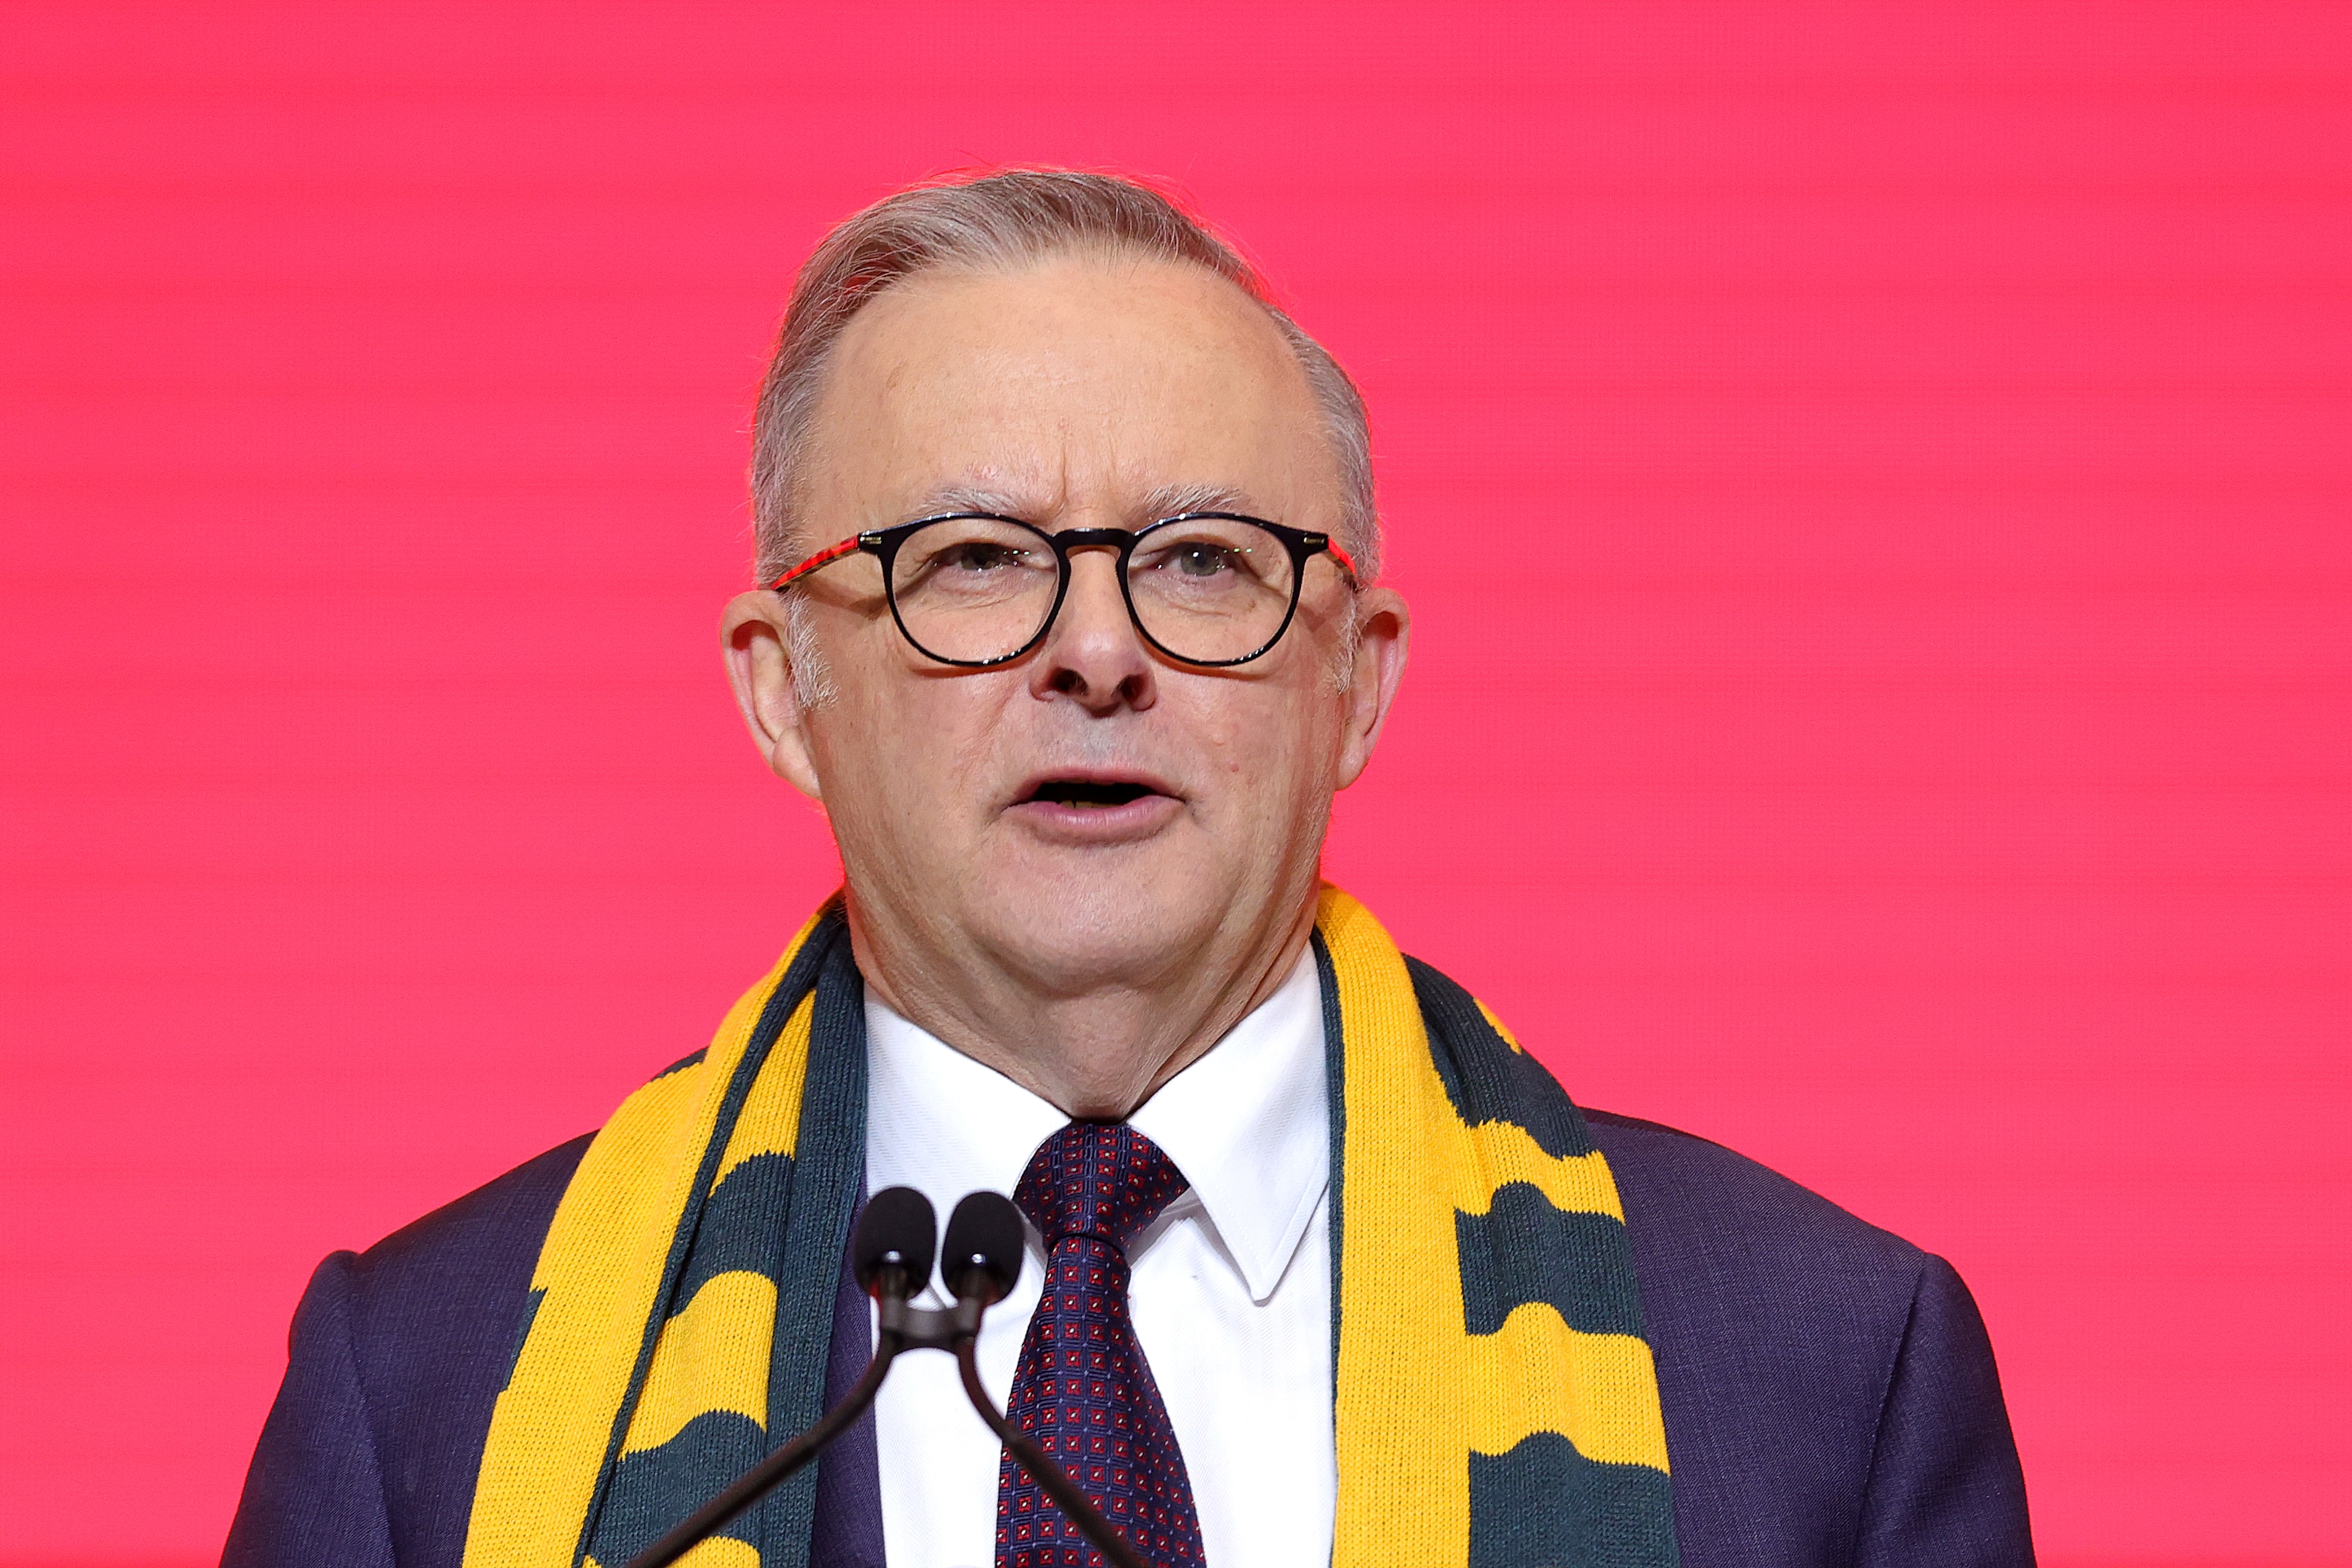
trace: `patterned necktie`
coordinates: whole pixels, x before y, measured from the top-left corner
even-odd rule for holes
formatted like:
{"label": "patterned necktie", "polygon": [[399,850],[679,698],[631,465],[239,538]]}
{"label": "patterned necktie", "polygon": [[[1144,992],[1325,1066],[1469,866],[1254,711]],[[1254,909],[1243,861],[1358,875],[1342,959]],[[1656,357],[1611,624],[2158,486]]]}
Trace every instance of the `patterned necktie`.
{"label": "patterned necktie", "polygon": [[[1129,1306],[1129,1265],[1125,1247],[1190,1184],[1166,1154],[1146,1137],[1125,1124],[1071,1123],[1038,1148],[1015,1191],[1015,1202],[1046,1240],[1045,1291],[1024,1338],[1009,1401],[1009,1419],[1066,1471],[1143,1561],[1166,1568],[1203,1563],[1202,1538],[1185,1465],[1159,1390],[1134,1334]],[[997,1568],[1100,1568],[1106,1560],[1007,1453],[1001,1460]]]}

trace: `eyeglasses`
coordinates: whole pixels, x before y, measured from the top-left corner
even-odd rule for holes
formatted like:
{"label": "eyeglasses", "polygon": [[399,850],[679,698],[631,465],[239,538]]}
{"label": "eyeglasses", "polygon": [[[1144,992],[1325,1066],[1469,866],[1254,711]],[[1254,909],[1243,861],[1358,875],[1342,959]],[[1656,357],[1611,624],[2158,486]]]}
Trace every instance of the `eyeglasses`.
{"label": "eyeglasses", "polygon": [[950,666],[982,668],[1018,658],[1044,639],[1068,593],[1073,550],[1115,550],[1121,590],[1132,622],[1146,642],[1175,660],[1194,666],[1230,667],[1255,659],[1275,647],[1295,616],[1309,557],[1327,552],[1352,587],[1357,583],[1352,560],[1330,537],[1234,513],[1201,511],[1167,518],[1138,530],[1098,528],[1050,532],[1013,518],[982,513],[952,513],[858,534],[809,557],[769,585],[778,592],[824,565],[863,552],[880,562],[889,607],[902,636],[925,657]]}

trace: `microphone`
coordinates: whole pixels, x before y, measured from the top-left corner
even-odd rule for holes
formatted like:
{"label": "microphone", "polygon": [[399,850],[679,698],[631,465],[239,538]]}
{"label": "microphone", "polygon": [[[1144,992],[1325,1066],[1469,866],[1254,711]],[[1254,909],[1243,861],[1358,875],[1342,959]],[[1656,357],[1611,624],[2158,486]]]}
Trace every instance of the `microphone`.
{"label": "microphone", "polygon": [[943,1249],[943,1271],[956,1297],[959,1319],[968,1310],[973,1331],[958,1336],[950,1344],[969,1401],[1012,1456],[1115,1568],[1147,1568],[1075,1482],[996,1409],[982,1384],[976,1363],[976,1332],[982,1311],[1008,1293],[1018,1278],[1024,1254],[1024,1228],[1019,1212],[1012,1202],[999,1194],[977,1191],[961,1199],[951,1215]]}
{"label": "microphone", "polygon": [[1009,1294],[1019,1275],[1024,1259],[1024,1236],[1022,1219],[1015,1205],[1001,1194],[985,1191],[968,1194],[951,1213],[941,1251],[941,1273],[956,1300],[984,1295],[983,1306],[992,1305]]}
{"label": "microphone", "polygon": [[883,1190],[868,1200],[851,1242],[851,1258],[854,1279],[869,1295],[903,1300],[918,1293],[931,1280],[936,1229],[935,1213],[928,1198],[915,1188],[898,1186]]}
{"label": "microphone", "polygon": [[[895,1356],[910,1342],[904,1331],[908,1299],[928,1286],[932,1271],[936,1231],[935,1210],[921,1192],[903,1186],[886,1189],[868,1200],[851,1242],[851,1263],[856,1282],[879,1302],[882,1328],[872,1361],[854,1389],[804,1432],[775,1450],[701,1508],[629,1561],[625,1568],[664,1568],[758,1502],[771,1489],[814,1458],[870,1407]],[[1020,1254],[1013,1254],[1016,1276]],[[893,1329],[894,1312],[901,1325]]]}

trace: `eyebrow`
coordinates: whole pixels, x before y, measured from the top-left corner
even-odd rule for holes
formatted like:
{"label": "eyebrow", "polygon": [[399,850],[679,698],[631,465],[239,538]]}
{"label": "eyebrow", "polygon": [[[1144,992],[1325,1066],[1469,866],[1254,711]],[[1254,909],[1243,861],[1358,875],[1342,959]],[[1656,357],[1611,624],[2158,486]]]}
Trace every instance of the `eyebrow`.
{"label": "eyebrow", "polygon": [[1025,503],[1010,492],[961,484],[948,484],[926,491],[907,514],[908,520],[969,512],[1021,517],[1027,509]]}
{"label": "eyebrow", "polygon": [[[1151,521],[1202,511],[1251,511],[1251,503],[1246,492],[1234,486],[1177,482],[1159,486],[1145,494],[1137,511]],[[1033,520],[1041,510],[1008,491],[961,484],[949,484],[926,492],[908,520],[970,512]]]}
{"label": "eyebrow", "polygon": [[1245,492],[1234,487],[1201,484],[1160,485],[1146,496],[1146,505],[1155,519],[1204,511],[1251,511],[1252,505]]}

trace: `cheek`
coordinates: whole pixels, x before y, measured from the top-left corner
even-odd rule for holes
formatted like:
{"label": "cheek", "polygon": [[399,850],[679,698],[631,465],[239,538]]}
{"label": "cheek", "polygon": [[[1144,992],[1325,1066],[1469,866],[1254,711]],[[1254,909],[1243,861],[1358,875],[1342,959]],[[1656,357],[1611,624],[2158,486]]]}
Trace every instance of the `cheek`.
{"label": "cheek", "polygon": [[1311,808],[1318,811],[1333,788],[1339,729],[1335,706],[1314,693],[1267,693],[1267,700],[1234,704],[1204,718],[1195,732],[1202,737],[1215,784],[1229,810],[1239,816],[1262,823],[1269,833],[1286,832]]}
{"label": "cheek", "polygon": [[1005,706],[1020,699],[1018,678],[989,673],[941,677],[901,668],[893,647],[885,661],[839,672],[829,752],[845,784],[894,821],[927,820],[941,834],[971,818],[1005,771],[1002,756],[1012,739]]}
{"label": "cheek", "polygon": [[810,728],[830,810],[838,823],[896,795],[909,769],[921,763],[912,739],[921,729],[905,721],[906,688],[912,684],[894,667],[870,627],[860,627],[858,635],[827,639],[825,668],[832,696],[810,713]]}

